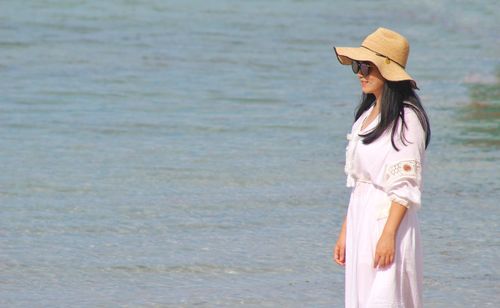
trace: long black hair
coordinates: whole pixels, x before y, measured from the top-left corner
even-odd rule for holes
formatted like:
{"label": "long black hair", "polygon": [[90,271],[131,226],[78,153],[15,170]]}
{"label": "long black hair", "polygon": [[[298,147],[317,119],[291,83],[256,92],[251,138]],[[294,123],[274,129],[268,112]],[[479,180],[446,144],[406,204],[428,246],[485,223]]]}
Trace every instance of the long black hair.
{"label": "long black hair", "polygon": [[[376,127],[371,131],[362,135],[364,144],[370,144],[381,136],[387,129],[391,129],[391,143],[395,150],[399,151],[395,143],[394,138],[398,125],[399,121],[402,121],[400,136],[404,146],[408,141],[404,136],[404,130],[407,126],[405,121],[404,108],[412,108],[415,112],[421,124],[426,136],[425,145],[426,149],[430,141],[431,133],[429,119],[422,105],[418,96],[412,87],[411,81],[390,81],[386,80],[383,89],[381,100],[380,121]],[[372,94],[364,94],[362,96],[361,102],[356,111],[355,120],[356,120],[375,103],[376,97]]]}

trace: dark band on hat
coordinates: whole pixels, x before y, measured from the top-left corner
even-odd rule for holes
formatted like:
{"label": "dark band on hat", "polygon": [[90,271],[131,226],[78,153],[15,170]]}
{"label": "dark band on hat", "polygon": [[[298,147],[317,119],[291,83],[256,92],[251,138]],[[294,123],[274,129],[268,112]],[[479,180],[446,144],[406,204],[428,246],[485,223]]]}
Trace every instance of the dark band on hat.
{"label": "dark band on hat", "polygon": [[361,45],[361,47],[369,50],[374,53],[378,56],[380,56],[385,57],[385,58],[390,60],[397,64],[404,69],[405,69],[405,66],[402,65],[398,62],[382,54],[378,53],[378,52],[371,49],[365,46]]}

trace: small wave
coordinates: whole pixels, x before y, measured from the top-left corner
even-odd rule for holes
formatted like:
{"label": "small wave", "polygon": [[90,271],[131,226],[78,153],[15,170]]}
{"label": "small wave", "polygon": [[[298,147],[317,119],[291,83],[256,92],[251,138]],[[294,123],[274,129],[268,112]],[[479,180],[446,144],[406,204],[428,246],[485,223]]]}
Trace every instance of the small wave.
{"label": "small wave", "polygon": [[225,98],[226,101],[230,101],[238,103],[249,104],[254,104],[258,105],[263,104],[267,105],[272,104],[281,104],[285,102],[285,101],[279,99],[273,98],[261,98],[241,97],[229,97]]}
{"label": "small wave", "polygon": [[205,263],[196,263],[198,264],[180,265],[158,265],[154,266],[146,265],[119,265],[107,267],[102,269],[104,271],[118,272],[135,273],[181,273],[204,274],[238,274],[273,273],[290,272],[293,270],[288,268],[264,267],[247,267],[229,266]]}
{"label": "small wave", "polygon": [[0,42],[0,47],[1,49],[14,48],[26,48],[31,46],[31,44],[30,43],[11,41],[12,42],[6,41],[2,41],[4,42]]}
{"label": "small wave", "polygon": [[497,79],[496,76],[477,73],[473,73],[466,75],[463,80],[464,83],[469,84],[493,84],[497,83]]}

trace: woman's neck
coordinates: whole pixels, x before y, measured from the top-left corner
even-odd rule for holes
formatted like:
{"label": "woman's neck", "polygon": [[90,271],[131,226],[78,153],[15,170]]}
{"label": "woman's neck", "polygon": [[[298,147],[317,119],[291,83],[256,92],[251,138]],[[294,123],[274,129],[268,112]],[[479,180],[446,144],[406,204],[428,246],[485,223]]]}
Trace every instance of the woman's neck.
{"label": "woman's neck", "polygon": [[381,107],[380,98],[376,98],[375,103],[374,101],[373,113],[378,114],[380,111]]}

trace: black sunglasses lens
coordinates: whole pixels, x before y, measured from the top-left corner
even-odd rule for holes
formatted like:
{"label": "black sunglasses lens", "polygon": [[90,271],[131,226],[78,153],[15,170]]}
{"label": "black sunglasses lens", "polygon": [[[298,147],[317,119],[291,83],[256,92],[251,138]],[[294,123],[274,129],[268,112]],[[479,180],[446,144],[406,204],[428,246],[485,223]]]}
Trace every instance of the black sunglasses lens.
{"label": "black sunglasses lens", "polygon": [[361,72],[361,74],[365,77],[369,75],[370,71],[370,64],[362,62],[356,61],[352,61],[351,68],[352,66],[352,70],[356,75],[360,70]]}
{"label": "black sunglasses lens", "polygon": [[355,61],[354,62],[353,60],[351,65],[353,73],[356,74],[358,73],[360,68],[359,66],[359,62]]}
{"label": "black sunglasses lens", "polygon": [[365,78],[370,72],[370,64],[362,62],[356,61],[352,61],[351,68],[352,66],[352,70],[356,75],[360,70],[361,72],[361,73]]}
{"label": "black sunglasses lens", "polygon": [[361,71],[362,75],[366,77],[369,73],[370,67],[369,65],[365,63],[361,63],[360,66]]}

